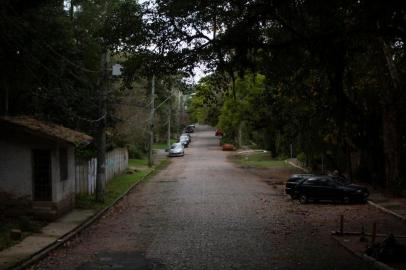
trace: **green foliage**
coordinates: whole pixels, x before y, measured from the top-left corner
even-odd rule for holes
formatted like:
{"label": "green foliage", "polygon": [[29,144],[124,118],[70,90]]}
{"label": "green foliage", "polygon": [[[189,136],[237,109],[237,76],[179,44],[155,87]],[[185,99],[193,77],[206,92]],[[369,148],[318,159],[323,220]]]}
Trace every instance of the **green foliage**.
{"label": "green foliage", "polygon": [[140,145],[130,145],[128,146],[127,147],[130,160],[131,159],[140,159],[145,156],[145,152],[146,153],[144,148],[139,146]]}
{"label": "green foliage", "polygon": [[188,107],[188,112],[191,118],[192,122],[206,123],[214,126],[217,124],[220,113],[220,109],[224,100],[224,96],[225,96],[228,90],[229,86],[229,78],[225,76],[221,76],[220,74],[213,74],[202,78],[197,85],[193,90],[193,95],[189,102]]}
{"label": "green foliage", "polygon": [[[73,1],[37,1],[31,4],[23,4],[18,1],[5,0],[0,5],[2,14],[0,23],[6,28],[0,47],[1,56],[4,64],[0,77],[2,82],[1,95],[2,100],[8,99],[9,107],[9,114],[27,114],[32,115],[95,135],[97,122],[92,120],[100,118],[98,107],[100,95],[102,69],[101,60],[102,54],[108,49],[115,53],[119,49],[134,49],[140,46],[145,40],[145,34],[140,30],[143,26],[141,10],[140,6],[134,1],[120,0],[109,1],[103,0],[91,1],[87,0]],[[116,101],[116,91],[109,91],[107,99],[112,103]],[[114,121],[109,118],[108,125],[114,125]],[[110,105],[109,113],[113,112],[114,107]],[[1,106],[0,113],[4,113],[4,106]]]}
{"label": "green foliage", "polygon": [[122,195],[129,190],[130,187],[145,179],[146,175],[150,175],[151,171],[158,171],[164,168],[168,164],[169,160],[163,160],[158,164],[152,168],[147,167],[147,159],[129,159],[129,172],[121,175],[117,176],[107,183],[106,187],[105,196],[105,201],[102,203],[96,201],[93,195],[77,195],[76,200],[76,207],[84,209],[92,209],[99,210],[106,207],[112,203]]}
{"label": "green foliage", "polygon": [[290,168],[291,166],[283,159],[273,159],[268,151],[267,153],[256,152],[251,154],[237,156],[235,160],[239,165],[251,167],[262,168]]}
{"label": "green foliage", "polygon": [[306,157],[305,153],[301,152],[297,154],[296,157],[299,161],[304,162],[306,161]]}
{"label": "green foliage", "polygon": [[[156,143],[153,145],[153,149],[166,149],[168,148],[168,144],[167,142],[164,142],[160,143]],[[179,140],[174,139],[171,139],[170,142],[170,144],[176,143]]]}
{"label": "green foliage", "polygon": [[[405,137],[406,131],[404,78],[406,73],[405,34],[395,29],[404,29],[406,8],[398,1],[368,3],[357,1],[254,1],[249,3],[225,0],[212,2],[190,1],[185,5],[179,0],[159,0],[159,10],[174,23],[178,23],[185,40],[199,41],[193,49],[205,60],[215,56],[217,71],[226,73],[235,84],[229,83],[231,89],[222,107],[219,120],[227,135],[235,140],[241,128],[237,124],[246,116],[246,131],[254,141],[279,155],[288,153],[290,144],[294,145],[295,151],[305,153],[306,160],[316,168],[322,160],[327,168],[341,170],[351,174],[352,161],[359,164],[359,169],[363,171],[365,180],[393,186],[404,185],[405,167],[401,160],[406,156]],[[237,73],[241,79],[248,72],[266,75],[265,90],[262,97],[255,102],[255,108],[242,115],[244,104],[239,96]],[[214,41],[193,33],[204,33],[207,28],[213,29],[219,26],[219,30]],[[201,47],[205,48],[203,56],[200,52]],[[352,160],[353,156],[358,156],[358,160]]]}

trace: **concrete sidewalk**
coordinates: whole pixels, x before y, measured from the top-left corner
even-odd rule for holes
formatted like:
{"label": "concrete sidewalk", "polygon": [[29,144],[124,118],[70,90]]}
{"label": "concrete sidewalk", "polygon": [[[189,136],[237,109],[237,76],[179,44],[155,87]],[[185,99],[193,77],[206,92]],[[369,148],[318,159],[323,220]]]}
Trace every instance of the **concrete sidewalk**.
{"label": "concrete sidewalk", "polygon": [[75,209],[69,213],[50,223],[39,232],[27,237],[17,244],[0,252],[0,270],[8,269],[23,261],[27,260],[42,250],[58,241],[61,238],[76,228],[95,214],[95,210],[85,210]]}
{"label": "concrete sidewalk", "polygon": [[406,198],[399,198],[389,197],[382,194],[382,193],[371,190],[370,189],[370,194],[368,203],[378,208],[383,211],[388,213],[398,218],[404,222],[405,224],[406,222]]}

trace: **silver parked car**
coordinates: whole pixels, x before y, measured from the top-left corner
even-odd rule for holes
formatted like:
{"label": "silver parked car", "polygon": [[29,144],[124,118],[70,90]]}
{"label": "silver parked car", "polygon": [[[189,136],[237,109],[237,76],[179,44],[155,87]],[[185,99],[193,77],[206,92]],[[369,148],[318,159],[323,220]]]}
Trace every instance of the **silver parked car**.
{"label": "silver parked car", "polygon": [[190,141],[189,137],[185,135],[181,135],[179,141],[185,148],[188,147],[188,146],[190,142]]}
{"label": "silver parked car", "polygon": [[173,144],[172,144],[170,149],[169,150],[168,156],[171,157],[180,156],[184,156],[184,148],[182,144],[183,143],[175,143]]}
{"label": "silver parked car", "polygon": [[191,135],[188,133],[183,133],[182,132],[181,137],[186,136],[188,139],[190,144],[192,137],[191,139]]}

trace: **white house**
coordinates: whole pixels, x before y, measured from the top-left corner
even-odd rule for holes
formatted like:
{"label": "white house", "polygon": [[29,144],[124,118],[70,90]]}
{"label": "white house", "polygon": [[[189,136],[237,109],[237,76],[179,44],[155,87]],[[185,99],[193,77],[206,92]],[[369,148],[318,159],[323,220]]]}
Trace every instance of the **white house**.
{"label": "white house", "polygon": [[0,204],[5,201],[9,203],[10,199],[19,202],[24,202],[25,211],[48,218],[53,218],[69,210],[74,206],[75,196],[75,145],[86,144],[92,141],[92,137],[62,126],[44,122],[27,116],[19,116],[17,117],[0,117]]}

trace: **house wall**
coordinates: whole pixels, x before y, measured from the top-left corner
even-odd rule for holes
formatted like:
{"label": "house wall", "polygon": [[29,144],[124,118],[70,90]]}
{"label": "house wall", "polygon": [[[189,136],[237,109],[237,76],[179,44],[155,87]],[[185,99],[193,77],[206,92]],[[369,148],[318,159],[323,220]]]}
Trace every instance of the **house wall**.
{"label": "house wall", "polygon": [[[51,149],[51,165],[52,187],[52,202],[33,202],[33,207],[34,211],[47,212],[52,213],[52,216],[58,215],[70,209],[74,206],[75,190],[75,163],[74,146],[63,142],[59,142],[29,134],[25,134],[11,130],[3,130],[0,134],[0,192],[4,192],[17,198],[23,197],[25,200],[33,201],[32,156],[32,149],[39,149],[44,148]],[[60,180],[59,148],[66,148],[68,155],[68,178],[64,181]]]}
{"label": "house wall", "polygon": [[[53,152],[53,156],[52,158],[54,166],[53,167],[53,180],[52,184],[53,188],[53,200],[56,204],[56,209],[63,211],[73,207],[74,203],[75,193],[75,149],[72,145],[66,144],[58,144],[58,145]],[[61,181],[60,173],[59,150],[66,147],[68,156],[68,177],[65,181]]]}
{"label": "house wall", "polygon": [[0,192],[10,193],[18,197],[25,197],[30,201],[32,198],[32,181],[31,152],[27,146],[11,141],[6,142],[0,139]]}

